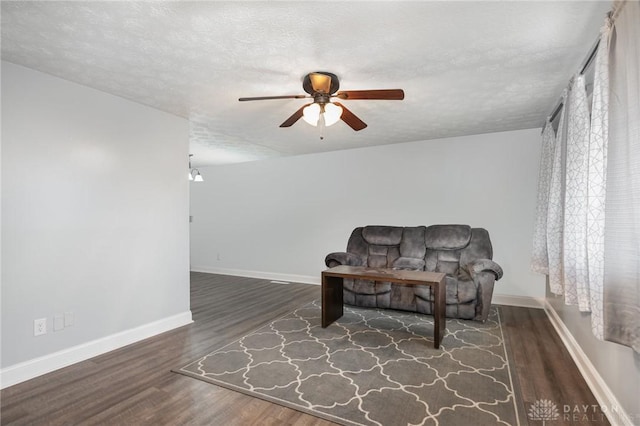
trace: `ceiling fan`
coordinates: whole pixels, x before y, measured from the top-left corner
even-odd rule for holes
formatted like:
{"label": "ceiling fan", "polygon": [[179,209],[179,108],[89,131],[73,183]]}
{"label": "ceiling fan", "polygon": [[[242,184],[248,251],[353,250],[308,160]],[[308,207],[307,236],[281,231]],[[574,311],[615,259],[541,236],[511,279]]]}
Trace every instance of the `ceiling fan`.
{"label": "ceiling fan", "polygon": [[309,95],[296,95],[249,97],[239,98],[239,101],[246,101],[280,99],[294,99],[313,98],[313,102],[304,105],[280,125],[280,127],[290,127],[301,118],[313,126],[322,125],[329,126],[341,120],[357,132],[367,127],[365,123],[342,104],[338,102],[331,102],[331,98],[337,98],[341,100],[404,100],[404,93],[401,89],[339,91],[339,80],[335,74],[327,72],[313,72],[306,75],[303,80],[303,89]]}

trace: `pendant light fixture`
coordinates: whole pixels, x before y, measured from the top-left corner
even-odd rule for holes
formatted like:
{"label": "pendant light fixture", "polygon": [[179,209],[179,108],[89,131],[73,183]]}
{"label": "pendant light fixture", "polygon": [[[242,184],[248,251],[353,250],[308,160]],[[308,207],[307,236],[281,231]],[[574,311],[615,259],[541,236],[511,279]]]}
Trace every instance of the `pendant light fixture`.
{"label": "pendant light fixture", "polygon": [[204,180],[201,174],[197,168],[192,168],[191,163],[191,158],[194,154],[189,154],[189,179],[190,181],[199,182],[203,182]]}

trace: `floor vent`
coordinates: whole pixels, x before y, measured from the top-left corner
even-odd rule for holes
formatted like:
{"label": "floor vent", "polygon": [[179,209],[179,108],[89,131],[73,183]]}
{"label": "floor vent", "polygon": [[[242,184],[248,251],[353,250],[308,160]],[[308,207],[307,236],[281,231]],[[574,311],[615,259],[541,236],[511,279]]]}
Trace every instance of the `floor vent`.
{"label": "floor vent", "polygon": [[279,284],[283,284],[287,285],[291,283],[289,282],[273,280],[271,281],[270,282],[270,283]]}

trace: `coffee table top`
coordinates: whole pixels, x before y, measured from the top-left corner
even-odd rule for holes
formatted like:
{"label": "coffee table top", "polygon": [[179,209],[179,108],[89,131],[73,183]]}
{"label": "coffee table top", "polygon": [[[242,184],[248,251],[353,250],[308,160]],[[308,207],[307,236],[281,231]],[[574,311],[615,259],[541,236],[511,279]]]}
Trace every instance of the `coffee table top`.
{"label": "coffee table top", "polygon": [[352,278],[367,279],[375,281],[385,281],[408,285],[414,285],[437,284],[444,280],[445,274],[438,272],[403,270],[396,270],[384,268],[372,268],[361,266],[353,266],[341,265],[322,271],[323,276],[328,276],[346,278]]}

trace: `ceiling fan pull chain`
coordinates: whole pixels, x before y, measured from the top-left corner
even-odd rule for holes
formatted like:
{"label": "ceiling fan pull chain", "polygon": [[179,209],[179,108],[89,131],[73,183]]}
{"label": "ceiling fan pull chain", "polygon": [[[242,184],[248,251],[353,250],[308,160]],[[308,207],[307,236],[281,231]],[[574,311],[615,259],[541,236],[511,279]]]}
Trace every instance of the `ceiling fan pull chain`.
{"label": "ceiling fan pull chain", "polygon": [[319,130],[320,134],[320,140],[324,140],[324,132],[326,127],[324,113],[321,113],[319,117],[317,126]]}

